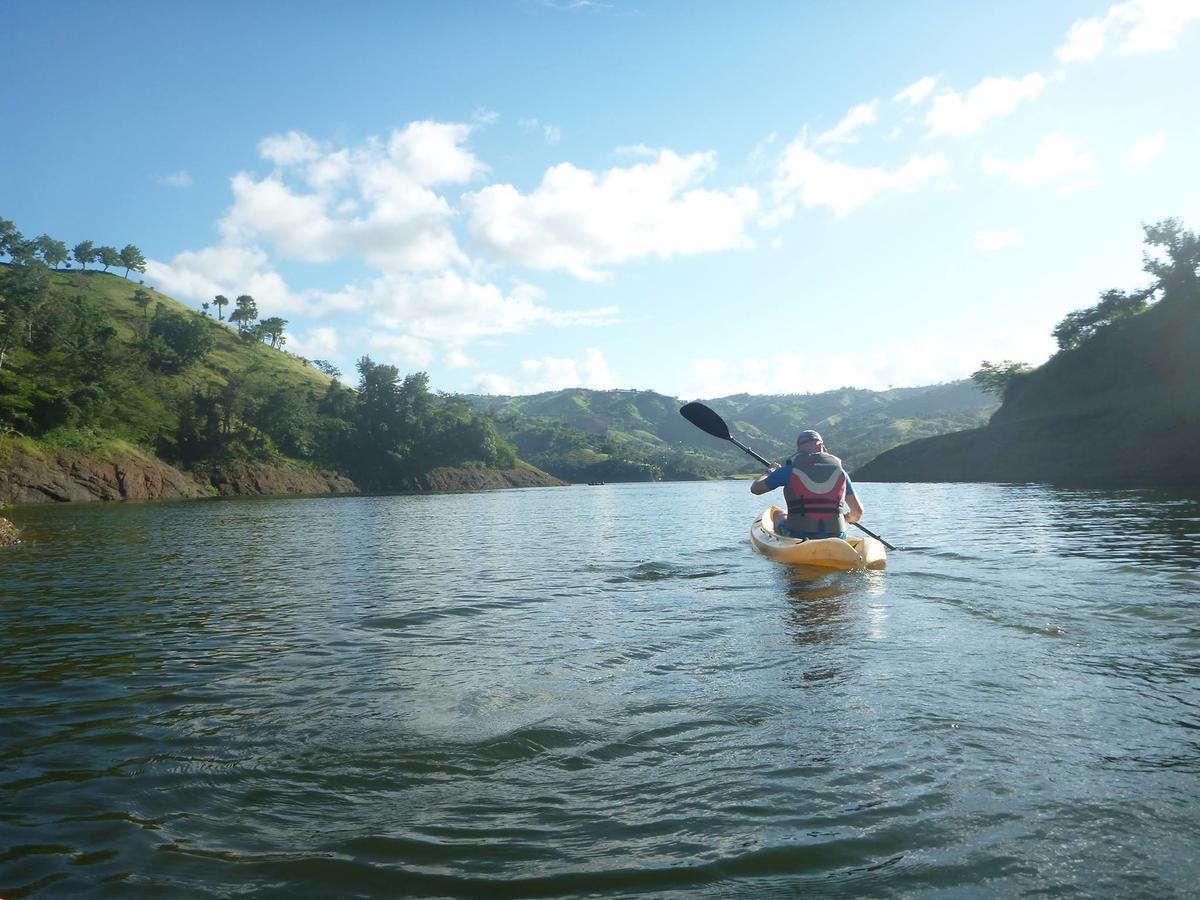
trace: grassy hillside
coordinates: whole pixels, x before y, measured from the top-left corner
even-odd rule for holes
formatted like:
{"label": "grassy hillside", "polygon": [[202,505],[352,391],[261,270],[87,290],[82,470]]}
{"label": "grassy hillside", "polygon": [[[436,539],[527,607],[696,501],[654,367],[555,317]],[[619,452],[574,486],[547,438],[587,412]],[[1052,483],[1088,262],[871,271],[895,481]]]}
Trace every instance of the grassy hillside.
{"label": "grassy hillside", "polygon": [[[69,272],[51,272],[50,288],[52,295],[65,299],[80,295],[103,306],[117,330],[118,339],[129,345],[136,343],[158,304],[181,315],[197,317],[204,321],[213,339],[213,346],[206,358],[172,375],[172,381],[181,388],[202,388],[207,385],[225,385],[232,375],[251,369],[294,386],[322,392],[328,388],[331,378],[305,363],[300,357],[268,346],[260,341],[244,341],[231,325],[198,313],[195,309],[157,291],[153,287],[112,274],[95,271],[73,271]],[[144,311],[134,300],[134,291],[140,288],[150,294],[151,302]]]}
{"label": "grassy hillside", "polygon": [[[221,394],[240,384],[271,384],[314,401],[330,389],[331,379],[291,355],[256,341],[244,341],[232,327],[207,317],[148,286],[115,275],[94,271],[45,271],[44,294],[26,321],[26,339],[11,346],[0,379],[0,391],[6,396],[8,425],[48,442],[87,450],[113,439],[122,439],[155,450],[162,450],[179,426],[179,408],[189,396]],[[201,328],[212,344],[203,358],[184,366],[152,364],[145,343],[156,315],[173,314]],[[134,299],[139,288],[150,297],[144,309]],[[30,400],[27,408],[22,408],[21,394]]]}
{"label": "grassy hillside", "polygon": [[363,358],[359,365],[360,391],[352,391],[281,349],[267,345],[269,320],[258,324],[251,316],[240,332],[141,284],[97,271],[54,271],[28,255],[0,267],[0,433],[35,439],[42,444],[100,455],[123,440],[176,467],[200,472],[256,465],[320,467],[345,475],[367,489],[389,490],[411,485],[436,467],[512,468],[516,460],[514,449],[498,437],[490,419],[473,411],[463,399],[433,393],[423,372],[402,377],[396,368]]}

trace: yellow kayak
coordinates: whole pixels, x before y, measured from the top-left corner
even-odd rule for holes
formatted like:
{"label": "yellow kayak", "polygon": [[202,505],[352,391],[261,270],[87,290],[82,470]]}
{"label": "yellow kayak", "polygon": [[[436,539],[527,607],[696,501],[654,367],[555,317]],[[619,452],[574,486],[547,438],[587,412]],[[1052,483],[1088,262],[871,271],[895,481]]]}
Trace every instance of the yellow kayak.
{"label": "yellow kayak", "polygon": [[880,541],[868,536],[851,536],[845,539],[837,538],[803,539],[781,536],[774,530],[773,514],[779,508],[772,506],[753,522],[751,529],[751,542],[756,550],[772,560],[789,565],[807,565],[839,570],[884,568],[886,564],[886,550]]}

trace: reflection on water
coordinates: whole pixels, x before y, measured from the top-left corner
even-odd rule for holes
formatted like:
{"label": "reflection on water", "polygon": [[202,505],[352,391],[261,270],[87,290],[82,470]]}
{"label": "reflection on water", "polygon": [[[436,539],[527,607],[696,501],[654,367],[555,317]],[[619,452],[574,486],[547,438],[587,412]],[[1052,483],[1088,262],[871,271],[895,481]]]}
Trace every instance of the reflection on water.
{"label": "reflection on water", "polygon": [[[793,896],[1033,895],[1188,896],[1196,879],[1200,687],[1200,502],[1190,497],[990,485],[860,485],[874,528],[898,546],[883,572],[790,571],[753,553],[746,536],[758,503],[742,482],[500,492],[492,494],[16,509],[10,515],[29,540],[0,558],[0,896]],[[477,521],[475,533],[445,532],[445,522]]]}

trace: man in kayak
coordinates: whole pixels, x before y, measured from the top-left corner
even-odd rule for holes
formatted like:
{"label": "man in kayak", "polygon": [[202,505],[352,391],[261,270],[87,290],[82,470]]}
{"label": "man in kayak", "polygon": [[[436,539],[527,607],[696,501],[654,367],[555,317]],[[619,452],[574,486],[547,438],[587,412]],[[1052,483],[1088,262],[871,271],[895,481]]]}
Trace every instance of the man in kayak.
{"label": "man in kayak", "polygon": [[[797,439],[797,453],[782,465],[773,465],[750,485],[751,492],[757,496],[783,486],[787,512],[775,511],[775,529],[780,535],[802,538],[845,537],[846,526],[860,520],[864,511],[854,492],[853,486],[839,458],[827,452],[820,434],[812,429],[800,433]],[[843,502],[849,507],[849,513],[843,513]]]}

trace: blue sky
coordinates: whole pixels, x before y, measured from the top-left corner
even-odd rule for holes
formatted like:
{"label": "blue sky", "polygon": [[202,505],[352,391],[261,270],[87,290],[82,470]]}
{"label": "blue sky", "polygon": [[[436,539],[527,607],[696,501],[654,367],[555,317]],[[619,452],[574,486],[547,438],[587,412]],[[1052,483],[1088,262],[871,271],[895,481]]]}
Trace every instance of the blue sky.
{"label": "blue sky", "polygon": [[492,0],[488,2],[230,3],[23,3],[7,9],[0,39],[1,213],[26,234],[140,247],[150,260],[146,282],[195,306],[217,293],[254,295],[261,313],[289,320],[287,350],[336,362],[352,384],[358,356],[429,372],[435,387],[453,391],[528,392],[571,386],[648,388],[686,398],[935,383],[967,376],[983,359],[1042,362],[1054,348],[1048,333],[1065,313],[1094,303],[1100,290],[1141,286],[1141,224],[1174,215],[1200,228],[1195,60],[1200,56],[1200,0],[864,4]]}

